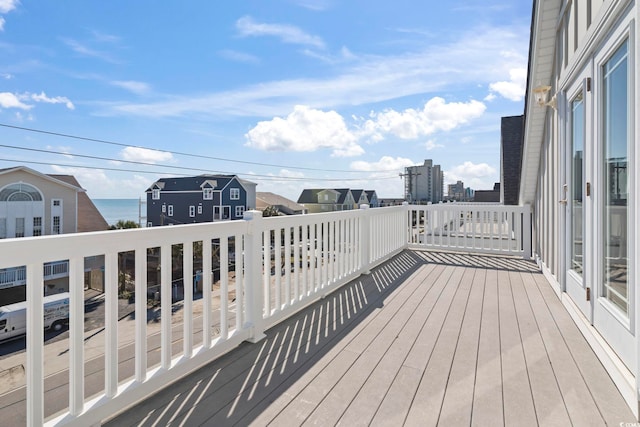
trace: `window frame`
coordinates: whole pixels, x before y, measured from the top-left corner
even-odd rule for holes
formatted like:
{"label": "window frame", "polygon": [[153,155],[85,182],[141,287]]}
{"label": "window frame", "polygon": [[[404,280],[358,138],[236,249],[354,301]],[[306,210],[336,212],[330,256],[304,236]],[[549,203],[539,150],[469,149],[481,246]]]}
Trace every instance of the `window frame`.
{"label": "window frame", "polygon": [[235,187],[231,187],[233,188],[230,188],[230,200],[240,200],[240,188]]}

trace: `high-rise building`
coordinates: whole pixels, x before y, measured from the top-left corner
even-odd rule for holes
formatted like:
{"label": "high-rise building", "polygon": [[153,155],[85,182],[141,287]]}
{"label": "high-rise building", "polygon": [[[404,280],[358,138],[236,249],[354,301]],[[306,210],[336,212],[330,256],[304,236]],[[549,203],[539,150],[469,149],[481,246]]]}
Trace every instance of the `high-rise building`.
{"label": "high-rise building", "polygon": [[403,176],[405,180],[405,199],[411,203],[425,203],[429,202],[436,203],[443,200],[444,191],[444,176],[440,165],[433,165],[433,159],[426,159],[422,165],[406,167]]}

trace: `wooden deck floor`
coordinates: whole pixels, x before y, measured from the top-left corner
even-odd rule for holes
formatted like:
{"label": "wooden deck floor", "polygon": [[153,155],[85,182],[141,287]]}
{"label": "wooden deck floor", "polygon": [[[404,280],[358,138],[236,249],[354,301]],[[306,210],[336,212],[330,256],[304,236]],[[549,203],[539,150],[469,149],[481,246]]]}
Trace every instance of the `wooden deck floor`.
{"label": "wooden deck floor", "polygon": [[111,426],[149,425],[223,426],[232,425],[281,426],[310,425],[456,426],[467,425],[615,426],[636,421],[622,397],[535,264],[513,258],[406,251],[267,332],[267,338],[256,344],[246,344],[106,423]]}

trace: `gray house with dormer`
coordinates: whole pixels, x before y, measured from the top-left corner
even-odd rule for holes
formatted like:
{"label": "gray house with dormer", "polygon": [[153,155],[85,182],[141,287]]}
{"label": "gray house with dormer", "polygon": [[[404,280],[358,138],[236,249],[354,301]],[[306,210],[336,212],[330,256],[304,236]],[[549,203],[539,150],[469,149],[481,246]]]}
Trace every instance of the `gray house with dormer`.
{"label": "gray house with dormer", "polygon": [[153,183],[146,191],[147,197],[147,226],[157,226],[207,222],[242,219],[245,210],[256,208],[256,184],[239,178],[235,175],[201,175],[192,177],[162,178]]}

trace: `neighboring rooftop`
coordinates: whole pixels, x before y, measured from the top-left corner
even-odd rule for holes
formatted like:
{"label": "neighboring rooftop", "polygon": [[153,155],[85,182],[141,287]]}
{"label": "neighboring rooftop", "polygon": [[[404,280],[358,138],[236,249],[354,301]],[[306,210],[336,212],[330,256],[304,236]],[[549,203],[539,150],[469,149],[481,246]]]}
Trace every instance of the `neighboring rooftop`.
{"label": "neighboring rooftop", "polygon": [[[77,197],[78,203],[77,207],[78,211],[77,228],[77,232],[82,232],[101,231],[109,229],[109,225],[85,191],[77,193]],[[48,175],[53,178],[78,187],[81,187],[75,177],[70,175]]]}
{"label": "neighboring rooftop", "polygon": [[277,208],[279,212],[287,215],[300,214],[304,213],[306,210],[303,206],[291,200],[277,194],[270,192],[256,192],[256,209],[263,210],[270,206]]}

